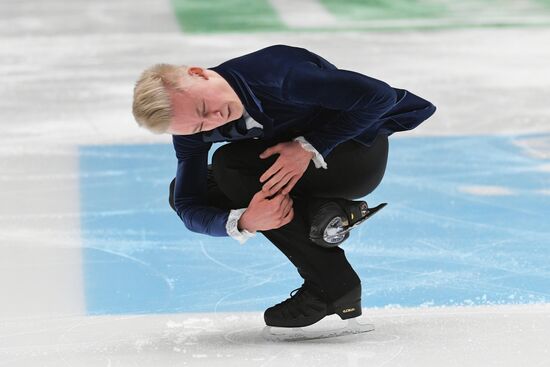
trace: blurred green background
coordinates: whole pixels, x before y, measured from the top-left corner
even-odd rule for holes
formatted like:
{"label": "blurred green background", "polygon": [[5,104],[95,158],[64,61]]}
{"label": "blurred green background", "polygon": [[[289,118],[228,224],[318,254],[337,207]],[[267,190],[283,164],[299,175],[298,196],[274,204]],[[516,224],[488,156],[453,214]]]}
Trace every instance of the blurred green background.
{"label": "blurred green background", "polygon": [[517,27],[550,25],[550,0],[468,0],[462,1],[440,0],[300,0],[292,2],[285,0],[256,0],[252,1],[238,0],[172,0],[180,26],[184,32],[197,33],[258,31],[292,31],[297,29],[314,31],[363,30],[399,30],[474,27]]}

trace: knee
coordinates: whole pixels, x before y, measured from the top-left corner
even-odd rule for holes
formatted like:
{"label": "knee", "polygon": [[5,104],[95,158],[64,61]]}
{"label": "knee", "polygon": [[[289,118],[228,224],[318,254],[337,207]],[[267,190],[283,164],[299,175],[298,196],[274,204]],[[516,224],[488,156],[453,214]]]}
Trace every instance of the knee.
{"label": "knee", "polygon": [[379,170],[375,172],[370,176],[366,179],[364,183],[359,190],[359,197],[363,197],[369,194],[375,190],[379,186],[383,179],[385,173],[385,169],[386,165],[382,163],[379,168]]}
{"label": "knee", "polygon": [[381,147],[381,155],[384,156],[385,156],[385,160],[387,161],[389,149],[389,140],[387,135],[380,135],[376,138],[378,139]]}
{"label": "knee", "polygon": [[351,196],[354,199],[362,198],[375,190],[379,185],[384,177],[387,165],[389,144],[387,136],[383,135],[379,135],[369,150],[368,155],[368,159],[365,159],[366,164],[363,175],[359,175],[360,179],[354,188],[350,190]]}
{"label": "knee", "polygon": [[238,165],[244,162],[249,161],[242,158],[245,157],[250,158],[252,152],[258,148],[250,141],[238,141],[234,142],[227,143],[221,146],[214,152],[213,157],[213,163],[214,161],[214,157],[219,160],[222,159],[232,165]]}
{"label": "knee", "polygon": [[228,158],[231,153],[230,144],[225,144],[220,147],[213,153],[212,160],[212,174],[217,183],[220,184],[224,182],[227,175],[227,169],[228,165],[227,164],[230,159]]}
{"label": "knee", "polygon": [[234,150],[232,146],[234,144],[225,144],[217,149],[212,156],[212,175],[217,184],[218,188],[229,198],[234,201],[236,201],[238,188],[239,184],[238,179],[239,172],[232,168],[231,167],[231,163],[234,156]]}
{"label": "knee", "polygon": [[224,166],[223,161],[227,153],[229,144],[225,144],[215,150],[212,156],[212,169],[218,168]]}
{"label": "knee", "polygon": [[377,170],[372,172],[361,181],[355,188],[355,190],[349,190],[353,193],[351,196],[352,199],[358,199],[366,196],[375,190],[380,184],[383,178],[385,171],[385,162],[381,162]]}
{"label": "knee", "polygon": [[241,207],[248,205],[253,195],[258,191],[260,186],[259,179],[254,172],[253,164],[249,166],[248,164],[252,154],[248,151],[237,144],[232,143],[224,145],[216,150],[212,157],[212,174],[216,182],[218,187],[232,202]]}
{"label": "knee", "polygon": [[213,153],[212,160],[212,173],[218,185],[222,186],[232,179],[234,175],[239,175],[243,171],[250,172],[254,165],[253,158],[253,154],[249,146],[246,142],[240,142],[236,143],[229,143],[221,146]]}

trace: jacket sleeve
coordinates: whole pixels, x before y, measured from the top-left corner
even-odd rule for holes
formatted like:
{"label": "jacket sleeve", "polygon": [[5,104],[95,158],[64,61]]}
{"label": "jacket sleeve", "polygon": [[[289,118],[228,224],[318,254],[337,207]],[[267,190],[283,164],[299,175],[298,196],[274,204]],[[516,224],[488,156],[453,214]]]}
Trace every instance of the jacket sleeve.
{"label": "jacket sleeve", "polygon": [[283,85],[283,98],[290,102],[322,107],[340,112],[335,119],[303,135],[306,140],[325,158],[338,144],[351,139],[370,129],[375,131],[380,117],[394,105],[397,97],[394,89],[384,82],[356,72],[339,69],[322,68],[312,62],[302,62],[293,67],[286,76]]}
{"label": "jacket sleeve", "polygon": [[230,211],[210,206],[208,206],[207,195],[207,176],[208,152],[212,144],[203,142],[200,133],[192,135],[184,136],[172,136],[178,162],[174,194],[174,204],[178,215],[188,229],[194,232],[216,236],[228,236],[226,225]]}

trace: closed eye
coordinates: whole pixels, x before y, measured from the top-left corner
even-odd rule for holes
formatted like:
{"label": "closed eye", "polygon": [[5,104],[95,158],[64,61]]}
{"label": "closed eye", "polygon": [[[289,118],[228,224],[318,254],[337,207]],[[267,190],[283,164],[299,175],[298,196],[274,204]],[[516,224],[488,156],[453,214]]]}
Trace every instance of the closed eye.
{"label": "closed eye", "polygon": [[[206,101],[202,100],[202,110],[200,111],[200,115],[203,119],[205,116],[205,111],[206,109],[205,102]],[[204,122],[205,121],[201,122],[199,128],[194,131],[193,133],[197,133],[201,131],[203,126]]]}

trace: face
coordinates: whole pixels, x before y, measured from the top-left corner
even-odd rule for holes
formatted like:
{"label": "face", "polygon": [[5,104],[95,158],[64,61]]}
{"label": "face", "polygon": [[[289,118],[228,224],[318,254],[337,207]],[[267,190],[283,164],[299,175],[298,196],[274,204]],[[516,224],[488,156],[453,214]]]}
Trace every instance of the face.
{"label": "face", "polygon": [[168,92],[170,96],[173,113],[172,120],[167,132],[173,135],[189,135],[204,131],[212,130],[222,125],[241,117],[244,111],[244,107],[238,96],[225,79],[216,72],[198,67],[189,67],[188,72],[192,77],[194,81],[185,91],[180,91],[169,88]]}

